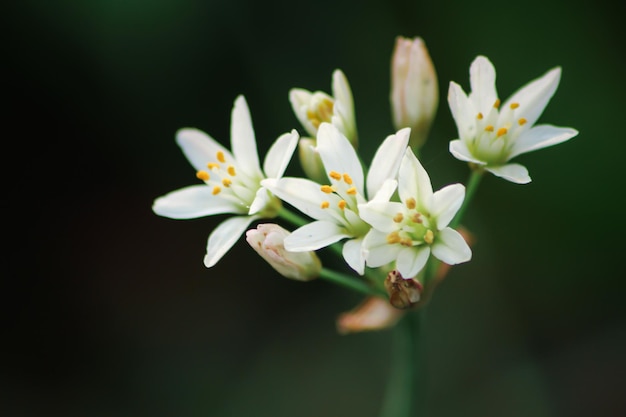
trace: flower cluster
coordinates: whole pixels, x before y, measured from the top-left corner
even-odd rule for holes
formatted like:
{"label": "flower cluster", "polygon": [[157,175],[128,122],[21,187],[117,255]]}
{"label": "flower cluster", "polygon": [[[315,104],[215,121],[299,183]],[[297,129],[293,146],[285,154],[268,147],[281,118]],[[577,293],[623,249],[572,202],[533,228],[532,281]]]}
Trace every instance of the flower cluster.
{"label": "flower cluster", "polygon": [[[372,141],[376,138],[358,138],[352,91],[343,71],[335,70],[332,77],[332,94],[295,88],[289,92],[289,100],[305,134],[301,138],[295,128],[277,138],[269,150],[261,168],[249,109],[242,95],[235,100],[231,122],[231,152],[205,133],[193,128],[180,129],[176,138],[201,183],[177,190],[155,200],[152,210],[161,216],[180,219],[231,213],[209,236],[204,264],[208,267],[215,265],[244,234],[252,247],[281,275],[301,281],[308,281],[319,276],[373,295],[387,291],[392,308],[406,308],[422,302],[434,280],[439,263],[454,265],[470,261],[472,254],[468,239],[457,230],[462,215],[477,182],[450,184],[434,192],[428,173],[417,156],[427,137],[439,102],[437,75],[423,40],[398,37],[391,61],[391,114],[395,131],[381,141],[369,165],[364,166],[357,150],[358,139]],[[523,87],[502,104],[496,91],[494,67],[486,57],[478,56],[470,66],[470,95],[454,82],[449,84],[448,103],[458,130],[458,138],[450,141],[449,148],[453,157],[468,163],[475,176],[488,172],[515,183],[531,182],[526,167],[509,161],[518,155],[568,140],[579,133],[574,129],[536,123],[559,83],[561,71],[558,67]],[[382,317],[381,323],[395,322],[396,313],[385,313],[379,302],[368,303],[367,316],[351,312],[349,331],[354,331],[354,323],[367,323],[367,328],[376,328],[376,317]],[[326,269],[316,253],[325,248],[340,256],[354,275]],[[305,177],[284,176],[296,148]],[[263,223],[245,233],[251,223],[276,218],[292,223],[291,231],[275,224]]]}

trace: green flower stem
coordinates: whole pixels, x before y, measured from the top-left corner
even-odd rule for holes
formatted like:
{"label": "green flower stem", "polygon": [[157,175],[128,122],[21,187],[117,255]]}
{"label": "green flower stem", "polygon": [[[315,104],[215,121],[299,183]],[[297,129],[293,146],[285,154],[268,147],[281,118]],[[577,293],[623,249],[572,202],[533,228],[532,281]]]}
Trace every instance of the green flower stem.
{"label": "green flower stem", "polygon": [[464,200],[461,206],[456,215],[449,225],[453,229],[457,227],[460,223],[479,185],[481,180],[484,173],[484,169],[477,167],[473,168],[469,179],[466,186],[466,192]]}
{"label": "green flower stem", "polygon": [[310,221],[303,217],[289,210],[284,207],[281,207],[278,213],[278,217],[279,217],[285,220],[298,227],[300,227],[306,224],[310,223]]}
{"label": "green flower stem", "polygon": [[325,268],[322,268],[319,277],[337,284],[356,291],[369,296],[374,295],[379,295],[376,290],[364,282],[353,277],[342,273]]}
{"label": "green flower stem", "polygon": [[423,413],[418,413],[415,405],[419,404],[422,408],[423,387],[418,384],[418,379],[423,381],[423,363],[420,351],[421,347],[420,343],[421,311],[409,311],[395,327],[392,343],[390,375],[383,402],[380,417],[416,417]]}

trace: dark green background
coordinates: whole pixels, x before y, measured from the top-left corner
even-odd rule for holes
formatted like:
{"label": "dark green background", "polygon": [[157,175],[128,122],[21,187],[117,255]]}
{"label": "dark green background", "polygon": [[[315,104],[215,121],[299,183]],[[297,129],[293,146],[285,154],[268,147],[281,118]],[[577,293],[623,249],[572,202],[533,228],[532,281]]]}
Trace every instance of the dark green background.
{"label": "dark green background", "polygon": [[[516,158],[528,167],[534,182],[523,187],[487,176],[464,222],[477,236],[473,262],[454,268],[429,305],[425,328],[428,416],[620,416],[626,414],[626,327],[624,301],[624,153],[624,9],[601,2],[550,0],[520,2],[420,1],[344,1],[292,2],[169,0],[24,1],[3,8],[4,127],[4,253],[2,375],[0,379],[0,414],[7,416],[290,416],[376,416],[384,388],[390,351],[390,331],[340,337],[335,331],[335,317],[360,302],[359,296],[321,281],[303,285],[278,276],[241,241],[215,268],[207,270],[202,263],[207,235],[222,218],[175,221],[151,213],[153,198],[196,181],[192,170],[173,140],[177,128],[197,126],[228,145],[231,104],[239,93],[247,97],[262,155],[277,135],[299,126],[289,106],[288,91],[293,87],[329,91],[332,69],[343,68],[352,86],[363,154],[368,161],[379,141],[392,132],[388,101],[390,56],[396,35],[423,36],[434,60],[443,98],[451,79],[468,88],[468,66],[478,53],[490,57],[498,72],[498,90],[503,97],[558,64],[563,68],[561,85],[540,121],[578,128],[581,135],[567,143]],[[447,153],[447,142],[457,134],[444,97],[422,159],[436,188],[467,179],[467,167]]]}

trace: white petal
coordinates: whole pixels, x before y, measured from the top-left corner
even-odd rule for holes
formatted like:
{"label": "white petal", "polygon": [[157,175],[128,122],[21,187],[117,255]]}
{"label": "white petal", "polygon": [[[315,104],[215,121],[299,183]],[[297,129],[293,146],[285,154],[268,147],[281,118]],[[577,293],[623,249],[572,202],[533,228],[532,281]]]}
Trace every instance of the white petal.
{"label": "white petal", "polygon": [[385,181],[377,192],[373,197],[372,201],[389,201],[393,195],[396,189],[398,184],[397,180],[391,179]]}
{"label": "white petal", "polygon": [[332,208],[322,209],[320,204],[324,201],[328,201],[331,207],[336,207],[340,199],[336,194],[326,194],[320,190],[320,185],[308,179],[285,177],[278,180],[272,179],[265,179],[260,184],[265,187],[282,200],[293,206],[303,213],[313,218],[323,220],[330,220],[334,219]]}
{"label": "white petal", "polygon": [[346,113],[345,116],[352,117],[353,111],[352,105],[353,103],[353,98],[351,90],[349,84],[345,75],[341,70],[338,69],[333,72],[332,77],[332,90],[335,101],[341,103],[345,108]]}
{"label": "white petal", "polygon": [[401,164],[399,174],[399,184],[398,191],[401,199],[404,203],[410,198],[415,198],[417,201],[417,206],[418,210],[422,210],[430,212],[431,208],[433,191],[429,176],[419,161],[412,152],[411,148],[407,148],[406,152]]}
{"label": "white petal", "polygon": [[514,144],[511,152],[510,159],[520,154],[533,151],[561,143],[570,139],[577,135],[578,131],[571,128],[557,127],[550,125],[537,125],[520,135]]}
{"label": "white petal", "polygon": [[526,168],[519,164],[514,163],[496,167],[486,167],[485,169],[495,175],[511,182],[521,184],[525,184],[531,182],[531,179]]}
{"label": "white petal", "polygon": [[367,195],[369,199],[373,198],[386,180],[395,179],[396,177],[409,140],[410,132],[409,127],[398,131],[395,135],[391,135],[386,138],[377,150],[371,163],[367,178]]}
{"label": "white petal", "polygon": [[293,110],[297,118],[310,136],[316,137],[317,129],[312,124],[306,113],[308,105],[312,98],[312,93],[307,90],[299,88],[294,88],[289,91],[289,99]]}
{"label": "white petal", "polygon": [[543,76],[534,80],[523,87],[510,97],[504,105],[503,109],[511,103],[518,103],[519,107],[516,111],[516,116],[520,117],[524,117],[527,121],[528,126],[532,126],[537,120],[543,111],[556,90],[560,81],[561,69],[558,67],[549,71]]}
{"label": "white petal", "polygon": [[177,131],[176,136],[176,141],[189,161],[196,170],[207,170],[207,162],[215,162],[217,153],[222,151],[227,159],[232,160],[234,159],[230,152],[216,141],[204,132],[193,128],[185,128]]}
{"label": "white petal", "polygon": [[438,232],[436,239],[432,246],[432,252],[435,257],[449,265],[453,265],[469,261],[472,255],[471,249],[463,238],[460,233],[450,228],[445,228]]}
{"label": "white petal", "polygon": [[397,213],[405,213],[405,208],[403,204],[396,202],[372,201],[365,204],[359,205],[359,214],[362,219],[377,230],[386,233],[390,233],[398,228],[398,224],[393,221],[393,216]]}
{"label": "white petal", "polygon": [[430,255],[431,251],[429,245],[421,245],[423,246],[409,247],[403,247],[398,254],[396,262],[396,267],[403,277],[406,279],[415,277],[424,267]]}
{"label": "white petal", "polygon": [[463,202],[465,195],[465,187],[461,184],[453,184],[445,187],[434,193],[433,198],[433,205],[431,215],[437,219],[437,228],[441,229],[447,226],[460,208]]}
{"label": "white petal", "polygon": [[478,112],[461,87],[457,84],[451,81],[450,84],[448,94],[448,103],[458,131],[459,137],[465,140],[471,140],[476,134],[476,116]]}
{"label": "white petal", "polygon": [[242,206],[219,197],[212,194],[212,189],[204,184],[202,185],[195,185],[176,190],[156,199],[152,207],[153,211],[158,215],[174,219],[188,219],[218,214],[229,213],[245,213],[246,209]]}
{"label": "white petal", "polygon": [[327,173],[330,171],[336,171],[342,174],[347,172],[352,178],[353,182],[359,193],[363,194],[363,170],[357,154],[348,140],[336,127],[329,123],[323,123],[319,126],[317,138],[317,148]]}
{"label": "white petal", "polygon": [[247,214],[253,215],[264,209],[267,205],[271,198],[269,191],[265,188],[262,187],[257,190],[255,197],[251,205]]}
{"label": "white petal", "polygon": [[264,160],[264,172],[267,178],[281,178],[297,146],[299,137],[298,132],[294,129],[290,133],[286,133],[280,136],[269,149]]}
{"label": "white petal", "polygon": [[342,252],[344,259],[348,265],[360,275],[364,275],[365,261],[364,256],[362,248],[363,239],[352,239],[345,242],[342,249]]}
{"label": "white petal", "polygon": [[228,219],[219,224],[213,231],[209,237],[207,247],[207,252],[204,259],[204,263],[207,268],[213,267],[236,242],[243,234],[251,223],[259,217],[255,216],[237,216]]}
{"label": "white petal", "polygon": [[472,63],[470,67],[470,77],[471,89],[470,100],[474,102],[477,110],[486,114],[493,106],[497,98],[497,94],[495,85],[496,77],[496,72],[492,63],[485,56],[478,56]]}
{"label": "white petal", "polygon": [[284,241],[285,249],[298,252],[316,250],[327,246],[349,236],[344,229],[332,222],[322,220],[313,222],[303,226],[297,229],[288,236]]}
{"label": "white petal", "polygon": [[372,229],[365,237],[363,241],[363,250],[367,265],[374,268],[385,265],[395,260],[399,252],[403,247],[398,244],[388,245],[386,238],[387,234],[376,231]]}
{"label": "white petal", "polygon": [[236,99],[232,110],[231,121],[231,147],[239,168],[249,175],[255,177],[261,174],[258,156],[256,141],[248,106],[244,97],[240,95]]}
{"label": "white petal", "polygon": [[485,165],[485,162],[477,159],[473,156],[467,147],[464,141],[458,139],[450,141],[449,146],[449,150],[452,155],[456,158],[462,161],[472,162],[481,165]]}

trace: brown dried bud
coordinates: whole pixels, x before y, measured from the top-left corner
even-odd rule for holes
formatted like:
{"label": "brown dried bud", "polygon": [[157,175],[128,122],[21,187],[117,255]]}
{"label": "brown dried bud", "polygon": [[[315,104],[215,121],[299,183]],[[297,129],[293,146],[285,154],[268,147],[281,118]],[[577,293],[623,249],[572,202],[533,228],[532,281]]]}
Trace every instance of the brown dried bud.
{"label": "brown dried bud", "polygon": [[396,270],[391,270],[388,274],[384,282],[384,285],[389,295],[389,301],[395,308],[404,309],[414,306],[420,300],[423,289],[422,283],[413,278],[406,279]]}

